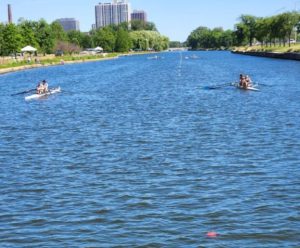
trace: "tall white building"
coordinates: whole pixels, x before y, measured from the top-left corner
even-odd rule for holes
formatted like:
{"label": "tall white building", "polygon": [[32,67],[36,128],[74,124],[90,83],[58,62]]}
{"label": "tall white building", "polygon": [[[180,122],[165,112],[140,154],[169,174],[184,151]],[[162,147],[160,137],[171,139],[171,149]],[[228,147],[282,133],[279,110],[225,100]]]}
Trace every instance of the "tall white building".
{"label": "tall white building", "polygon": [[107,26],[112,24],[116,24],[117,25],[123,22],[130,22],[131,18],[131,14],[130,5],[127,0],[113,0],[113,2],[111,3],[99,3],[99,4],[95,6],[96,28],[99,28]]}

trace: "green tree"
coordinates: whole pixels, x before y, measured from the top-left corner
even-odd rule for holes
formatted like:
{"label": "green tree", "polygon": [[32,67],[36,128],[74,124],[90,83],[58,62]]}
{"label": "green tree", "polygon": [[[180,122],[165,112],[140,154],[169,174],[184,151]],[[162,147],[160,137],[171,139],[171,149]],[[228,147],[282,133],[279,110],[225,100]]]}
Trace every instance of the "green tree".
{"label": "green tree", "polygon": [[122,29],[119,29],[116,34],[116,39],[115,50],[118,52],[128,52],[130,49],[132,45],[130,37],[128,32]]}
{"label": "green tree", "polygon": [[210,30],[206,27],[201,26],[199,27],[193,31],[192,32],[188,37],[187,40],[187,45],[193,49],[194,50],[201,48],[206,45],[203,43],[206,43],[204,39],[204,37],[206,37],[209,31]]}
{"label": "green tree", "polygon": [[82,41],[81,39],[81,44],[82,48],[90,48],[94,47],[93,38],[92,40],[92,35],[88,34],[83,34]]}
{"label": "green tree", "polygon": [[142,50],[153,49],[157,51],[159,51],[167,49],[169,45],[169,39],[166,37],[161,35],[159,32],[155,31],[149,31],[143,30],[141,31],[134,31],[130,33],[130,36],[132,40],[133,48],[134,49]]}
{"label": "green tree", "polygon": [[36,25],[36,23],[32,21],[25,20],[21,20],[23,21],[19,22],[18,26],[20,30],[20,33],[22,37],[22,46],[26,46],[29,45],[34,47],[37,48],[39,47],[38,43],[37,38],[35,35],[34,28]]}
{"label": "green tree", "polygon": [[134,31],[148,30],[149,31],[157,31],[156,25],[152,22],[145,22],[141,20],[132,20],[131,23],[131,30]]}
{"label": "green tree", "polygon": [[267,42],[270,38],[270,27],[271,19],[269,18],[258,18],[256,22],[256,28],[255,26],[256,32],[255,38],[262,44],[267,43]]}
{"label": "green tree", "polygon": [[9,24],[5,26],[4,27],[1,33],[2,33],[3,41],[1,48],[2,46],[2,55],[8,55],[12,53],[15,54],[20,51],[22,44],[22,37],[18,28],[15,24]]}
{"label": "green tree", "polygon": [[113,52],[115,48],[116,37],[114,32],[112,31],[110,27],[103,27],[105,28],[98,29],[93,36],[93,42],[95,46],[99,46],[103,48],[104,50],[105,51],[109,52]]}
{"label": "green tree", "polygon": [[59,41],[67,41],[67,35],[62,26],[59,22],[55,21],[50,24],[51,30],[51,31],[56,42]]}
{"label": "green tree", "polygon": [[68,31],[67,34],[68,40],[69,42],[78,46],[81,46],[82,44],[83,38],[83,34],[79,31],[75,30],[71,30],[73,31]]}
{"label": "green tree", "polygon": [[244,26],[244,29],[246,29],[246,33],[245,31],[246,36],[248,39],[249,45],[252,46],[253,40],[255,36],[255,31],[256,31],[255,27],[256,25],[256,21],[257,17],[250,15],[242,15],[240,18],[241,21]]}
{"label": "green tree", "polygon": [[0,55],[3,55],[3,51],[4,39],[3,35],[5,27],[4,26],[1,22],[0,25]]}
{"label": "green tree", "polygon": [[247,37],[249,37],[249,31],[247,27],[243,24],[241,23],[239,23],[235,25],[235,29],[234,33],[236,42],[236,45],[242,45],[246,43]]}
{"label": "green tree", "polygon": [[50,26],[45,20],[41,19],[37,24],[36,28],[35,29],[35,35],[41,51],[42,52],[45,54],[47,53],[49,54],[53,52],[53,50],[55,43],[55,39]]}

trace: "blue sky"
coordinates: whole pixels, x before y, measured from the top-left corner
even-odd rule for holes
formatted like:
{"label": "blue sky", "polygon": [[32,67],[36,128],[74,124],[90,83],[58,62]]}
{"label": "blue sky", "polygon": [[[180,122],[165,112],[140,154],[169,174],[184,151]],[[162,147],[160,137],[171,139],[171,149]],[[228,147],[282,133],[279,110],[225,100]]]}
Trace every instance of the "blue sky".
{"label": "blue sky", "polygon": [[[234,24],[238,22],[238,17],[242,14],[249,14],[263,17],[278,14],[285,11],[300,10],[300,0],[179,0],[129,0],[133,9],[142,9],[147,12],[149,21],[154,22],[161,33],[167,36],[172,40],[185,41],[190,32],[200,26],[205,26],[210,28],[219,27],[226,29],[234,29]],[[13,12],[13,19],[15,23],[21,17],[30,20],[38,20],[43,18],[50,22],[58,18],[73,17],[79,20],[81,31],[88,31],[95,20],[94,6],[100,2],[110,2],[110,0],[16,0],[1,0],[0,5],[0,22],[7,21],[7,4],[11,3]]]}

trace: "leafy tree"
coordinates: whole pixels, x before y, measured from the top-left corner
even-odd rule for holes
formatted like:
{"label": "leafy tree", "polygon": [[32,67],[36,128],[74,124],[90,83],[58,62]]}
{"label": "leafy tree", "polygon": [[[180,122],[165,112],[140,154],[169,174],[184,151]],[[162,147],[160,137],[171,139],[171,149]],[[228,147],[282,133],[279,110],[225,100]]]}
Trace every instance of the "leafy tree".
{"label": "leafy tree", "polygon": [[241,23],[239,23],[235,25],[235,29],[234,33],[235,37],[237,46],[238,45],[243,45],[246,41],[246,40],[249,35],[249,31],[245,25]]}
{"label": "leafy tree", "polygon": [[255,27],[256,25],[256,21],[257,17],[249,15],[242,15],[240,18],[243,25],[244,25],[244,29],[246,29],[245,35],[246,34],[247,34],[248,42],[249,40],[249,45],[252,46],[253,40],[255,36],[255,31],[256,31]]}
{"label": "leafy tree", "polygon": [[152,22],[145,22],[141,20],[132,20],[131,23],[131,30],[134,31],[148,30],[149,31],[157,31],[157,29],[154,23]]}
{"label": "leafy tree", "polygon": [[36,28],[35,29],[35,35],[37,39],[37,41],[41,50],[44,54],[48,53],[52,53],[53,51],[55,40],[55,39],[50,26],[45,20],[41,19],[37,24]]}
{"label": "leafy tree", "polygon": [[22,44],[22,37],[18,28],[15,24],[9,24],[5,26],[4,25],[4,29],[2,26],[2,38],[3,42],[1,48],[2,48],[2,52],[1,50],[2,55],[8,55],[12,53],[15,54],[19,51],[20,51]]}
{"label": "leafy tree", "polygon": [[81,46],[83,38],[83,34],[80,31],[74,30],[70,31],[68,31],[67,34],[68,40],[69,42],[78,46]]}
{"label": "leafy tree", "polygon": [[50,24],[50,25],[53,36],[56,41],[67,41],[67,37],[68,38],[65,31],[64,30],[62,26],[59,22],[55,21]]}
{"label": "leafy tree", "polygon": [[114,32],[112,31],[110,27],[103,27],[105,28],[98,29],[95,33],[93,37],[93,42],[95,46],[99,46],[103,48],[105,52],[106,51],[109,52],[113,52],[115,48],[116,37]]}
{"label": "leafy tree", "polygon": [[116,34],[116,39],[115,50],[118,52],[125,52],[129,51],[132,45],[130,37],[128,32],[122,29],[119,29]]}
{"label": "leafy tree", "polygon": [[206,42],[203,39],[209,31],[210,30],[206,27],[201,26],[196,29],[188,36],[187,41],[187,45],[193,49],[193,50],[198,49],[202,47],[204,42]]}
{"label": "leafy tree", "polygon": [[169,45],[169,40],[167,37],[163,36],[158,32],[154,31],[149,31],[144,30],[140,31],[134,31],[130,33],[130,36],[132,40],[133,48],[134,49],[142,50],[153,49],[159,51],[167,49]]}
{"label": "leafy tree", "polygon": [[255,27],[256,31],[256,35],[255,37],[262,45],[267,42],[270,38],[270,25],[271,19],[269,18],[258,18],[256,22],[256,26]]}
{"label": "leafy tree", "polygon": [[215,28],[211,30],[206,27],[204,27],[200,26],[192,32],[189,36],[187,40],[187,45],[191,47],[192,49],[215,48],[227,48],[233,45],[234,42],[233,35],[232,31],[229,30],[225,31],[221,28]]}
{"label": "leafy tree", "polygon": [[219,47],[221,47],[228,48],[233,46],[234,45],[234,41],[233,32],[231,30],[227,30],[225,31],[220,34],[219,41]]}
{"label": "leafy tree", "polygon": [[94,47],[94,45],[92,37],[90,34],[83,34],[82,41],[81,39],[81,44],[82,48],[89,48]]}
{"label": "leafy tree", "polygon": [[0,55],[3,55],[3,51],[4,39],[3,35],[5,27],[1,22],[0,24]]}
{"label": "leafy tree", "polygon": [[36,23],[32,21],[23,20],[19,22],[18,27],[19,27],[21,36],[23,37],[22,42],[22,46],[25,46],[30,45],[37,48],[39,47],[38,43],[37,38],[35,35],[34,29],[36,25]]}

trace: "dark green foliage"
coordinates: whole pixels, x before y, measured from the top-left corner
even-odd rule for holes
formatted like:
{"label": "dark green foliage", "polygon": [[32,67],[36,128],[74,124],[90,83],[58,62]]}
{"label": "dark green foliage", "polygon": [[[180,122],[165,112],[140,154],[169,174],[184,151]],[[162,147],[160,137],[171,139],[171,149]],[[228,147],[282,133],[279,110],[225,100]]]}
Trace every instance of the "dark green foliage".
{"label": "dark green foliage", "polygon": [[132,45],[131,38],[130,40],[129,34],[128,32],[122,29],[119,29],[116,34],[116,38],[115,51],[118,52],[128,52],[130,49]]}
{"label": "dark green foliage", "polygon": [[211,30],[206,27],[199,27],[190,34],[187,40],[187,44],[193,49],[199,49],[208,48],[215,49],[224,47],[225,48],[233,46],[238,46],[247,44],[251,46],[255,40],[260,42],[263,45],[269,45],[277,43],[285,45],[288,42],[290,46],[291,37],[298,30],[300,33],[300,13],[296,12],[287,12],[278,15],[265,18],[260,18],[249,15],[242,15],[240,18],[240,22],[235,25],[234,31],[218,29]]}
{"label": "dark green foliage", "polygon": [[233,45],[233,35],[232,31],[229,30],[225,31],[221,28],[209,29],[206,27],[199,27],[190,34],[187,40],[187,45],[193,49],[193,50],[200,49],[206,49],[213,48],[215,49],[228,48]]}
{"label": "dark green foliage", "polygon": [[[150,22],[134,22],[130,25],[124,22],[119,25],[113,25],[85,33],[78,31],[73,31],[65,32],[60,24],[56,22],[49,24],[44,20],[42,19],[38,21],[30,21],[20,18],[17,25],[11,24],[5,25],[0,23],[0,55],[8,55],[20,52],[21,48],[29,45],[37,48],[38,52],[46,54],[53,53],[57,50],[60,50],[66,54],[71,53],[69,54],[80,52],[81,49],[92,48],[96,46],[100,46],[107,52],[111,52],[115,51],[120,52],[127,52],[132,49],[148,50],[149,49],[162,50],[167,48],[169,43],[168,38],[160,35],[156,30],[155,24]],[[140,30],[139,32],[146,32],[139,36],[139,41],[132,39],[137,36],[131,34]],[[131,25],[133,29],[130,28]]]}

